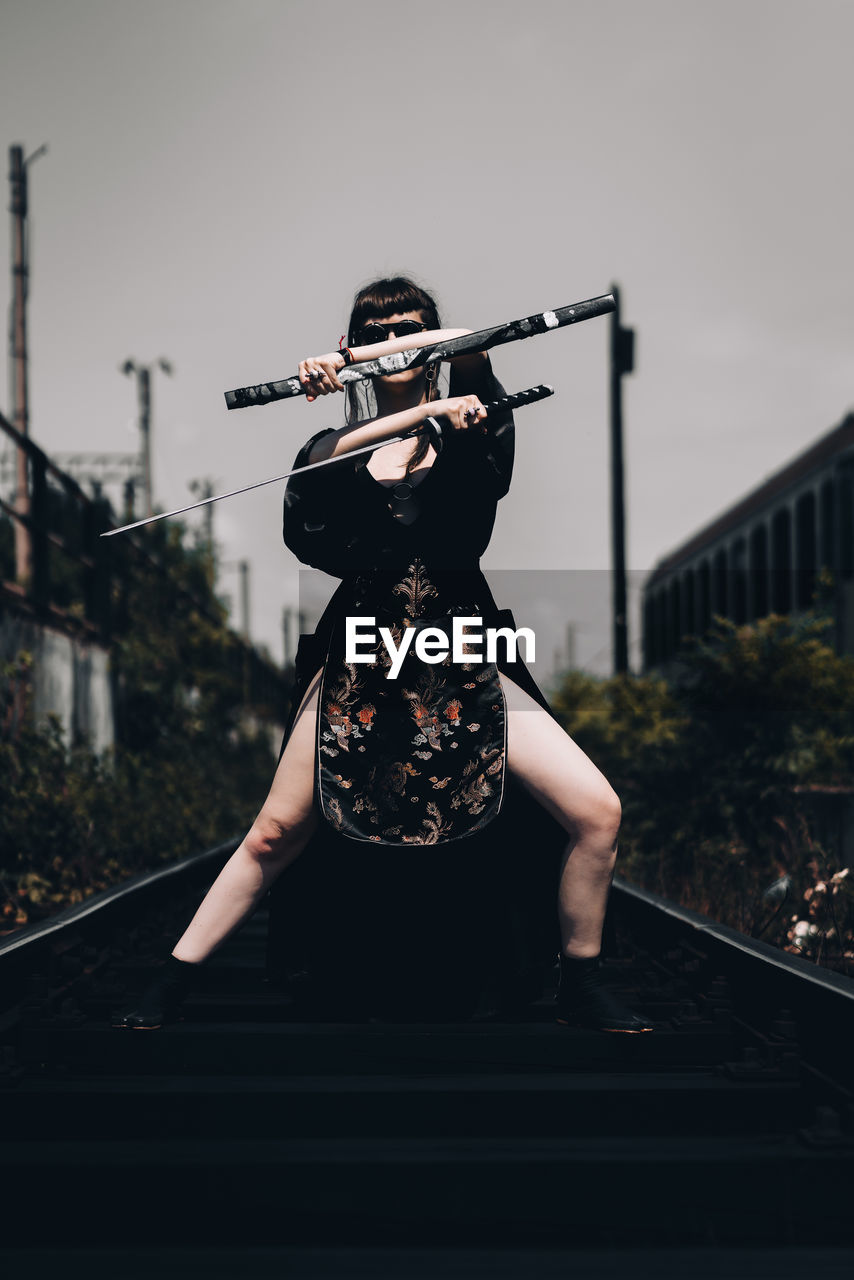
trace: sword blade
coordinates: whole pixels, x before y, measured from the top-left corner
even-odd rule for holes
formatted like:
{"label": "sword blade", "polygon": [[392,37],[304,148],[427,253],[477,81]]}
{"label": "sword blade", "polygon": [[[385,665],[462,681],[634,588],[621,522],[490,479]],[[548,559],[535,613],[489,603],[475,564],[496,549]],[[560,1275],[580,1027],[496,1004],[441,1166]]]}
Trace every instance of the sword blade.
{"label": "sword blade", "polygon": [[[186,506],[139,520],[99,534],[103,538],[110,537],[207,506],[213,503],[235,496],[311,471],[335,464],[349,458],[375,450],[386,445],[412,438],[430,427],[424,426],[406,434],[387,438],[302,467],[292,469],[288,472],[195,502]],[[523,406],[554,394],[554,389],[548,384],[541,385],[500,398],[485,405],[487,414]]]}
{"label": "sword blade", "polygon": [[109,537],[192,511],[219,501],[289,478],[294,475],[331,465],[346,458],[377,449],[383,445],[402,441],[406,436],[396,436],[311,464],[281,474],[234,490],[218,494],[186,506],[146,518],[100,534],[101,537]]}

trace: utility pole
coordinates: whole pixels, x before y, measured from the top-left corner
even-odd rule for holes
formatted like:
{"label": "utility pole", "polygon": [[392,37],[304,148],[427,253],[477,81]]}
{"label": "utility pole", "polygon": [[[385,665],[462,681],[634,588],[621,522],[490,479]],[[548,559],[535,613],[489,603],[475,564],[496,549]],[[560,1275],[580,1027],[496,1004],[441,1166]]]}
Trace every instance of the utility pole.
{"label": "utility pole", "polygon": [[614,671],[616,675],[628,673],[628,638],[625,548],[625,517],[622,395],[622,377],[634,371],[634,330],[622,327],[620,320],[620,298],[618,286],[612,284],[611,289],[616,305],[611,315],[610,334],[610,396],[611,464],[612,556],[612,580]]}
{"label": "utility pole", "polygon": [[125,480],[123,488],[124,514],[125,521],[130,522],[134,520],[135,512],[135,478],[132,475]]}
{"label": "utility pole", "polygon": [[[246,560],[221,562],[220,568],[224,570],[236,568],[239,574],[240,608],[241,621],[240,632],[247,645],[250,644],[250,563]],[[229,611],[231,614],[231,603],[229,598]]]}
{"label": "utility pole", "polygon": [[[202,479],[195,479],[189,482],[188,488],[199,501],[206,501],[213,497],[216,491],[214,480],[209,477]],[[208,503],[204,510],[205,541],[208,553],[213,562],[214,552],[213,518],[214,510],[213,503]]]}
{"label": "utility pole", "polygon": [[242,635],[248,645],[250,641],[250,623],[249,619],[250,609],[249,582],[250,568],[248,560],[240,560],[238,566],[240,575]]}
{"label": "utility pole", "polygon": [[[138,418],[141,440],[141,448],[144,495],[143,500],[145,515],[149,518],[153,513],[151,450],[151,366],[141,365],[131,359],[127,359],[120,367],[120,371],[127,376],[136,375],[138,399]],[[167,375],[172,376],[174,367],[162,356],[155,364]]]}
{"label": "utility pole", "polygon": [[574,670],[576,666],[576,639],[577,629],[575,623],[569,622],[566,627],[566,665],[569,670]]}
{"label": "utility pole", "polygon": [[286,667],[292,662],[295,655],[296,645],[291,640],[294,614],[294,610],[291,605],[283,607],[282,620],[283,646],[283,665]]}
{"label": "utility pole", "polygon": [[[10,148],[11,228],[12,307],[9,331],[10,366],[12,378],[12,424],[23,436],[29,436],[28,367],[26,312],[29,270],[27,225],[28,205],[27,180],[27,165],[47,151],[44,144],[25,161],[22,146],[13,144]],[[16,582],[27,583],[32,577],[32,535],[28,525],[15,520]],[[17,451],[15,507],[25,521],[30,517],[30,503],[28,462],[26,450],[20,447]]]}

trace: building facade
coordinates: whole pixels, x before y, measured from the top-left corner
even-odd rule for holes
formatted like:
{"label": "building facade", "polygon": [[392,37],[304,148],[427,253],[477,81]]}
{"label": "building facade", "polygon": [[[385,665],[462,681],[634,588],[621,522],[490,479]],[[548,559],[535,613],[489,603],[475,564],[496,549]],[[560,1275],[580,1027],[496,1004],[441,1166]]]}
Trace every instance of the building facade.
{"label": "building facade", "polygon": [[686,637],[705,633],[716,614],[742,625],[772,613],[796,613],[809,609],[815,602],[819,570],[828,569],[832,583],[829,602],[834,618],[837,651],[854,653],[854,414],[849,414],[841,423],[662,560],[656,566],[645,584],[643,597],[644,669],[660,667],[674,658]]}

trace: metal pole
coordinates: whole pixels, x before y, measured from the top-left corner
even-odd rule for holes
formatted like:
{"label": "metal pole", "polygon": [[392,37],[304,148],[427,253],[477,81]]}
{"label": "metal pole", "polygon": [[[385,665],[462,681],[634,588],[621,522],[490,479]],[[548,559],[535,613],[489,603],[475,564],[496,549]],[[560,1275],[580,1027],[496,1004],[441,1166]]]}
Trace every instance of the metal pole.
{"label": "metal pole", "polygon": [[[139,428],[141,440],[141,462],[144,493],[143,503],[146,514],[145,518],[151,518],[153,513],[152,455],[151,444],[151,366],[142,365],[129,358],[120,367],[120,371],[127,376],[135,375],[137,383]],[[159,368],[165,373],[172,375],[173,369],[170,363],[161,357],[157,362]]]}
{"label": "metal pole", "polygon": [[569,670],[574,670],[576,666],[576,625],[573,623],[568,623],[566,627],[566,665]]}
{"label": "metal pole", "polygon": [[141,440],[144,496],[142,501],[147,518],[153,515],[151,458],[151,390],[150,369],[145,365],[136,368],[137,378],[139,410],[139,423]]}
{"label": "metal pole", "polygon": [[[10,168],[12,231],[12,310],[10,330],[10,363],[12,374],[12,423],[22,435],[29,436],[26,327],[27,267],[26,245],[27,181],[22,147],[14,144],[10,149]],[[21,584],[30,582],[32,574],[32,539],[30,527],[15,520],[16,581]],[[19,445],[16,460],[16,510],[25,520],[31,515],[27,452]]]}
{"label": "metal pole", "polygon": [[[193,494],[202,502],[210,502],[215,493],[215,482],[212,478],[208,477],[203,479],[195,479],[189,482],[188,487]],[[214,554],[213,505],[211,504],[205,507],[204,522],[206,549],[213,563]]]}
{"label": "metal pole", "polygon": [[[214,511],[213,505],[209,505],[206,509],[204,518],[205,530],[205,537],[208,553],[212,562],[214,557],[213,515]],[[206,496],[210,497],[213,496],[211,482],[208,483]]]}
{"label": "metal pole", "polygon": [[250,641],[249,611],[250,607],[249,596],[249,577],[250,569],[249,562],[245,560],[240,560],[239,565],[241,597],[242,634],[248,645]]}
{"label": "metal pole", "polygon": [[[282,616],[283,646],[283,664],[286,668],[292,660],[291,630],[293,610],[291,606],[284,606]],[[295,652],[295,645],[292,650]]]}
{"label": "metal pole", "polygon": [[125,481],[123,491],[125,519],[128,522],[133,521],[135,513],[135,481],[133,475]]}
{"label": "metal pole", "polygon": [[621,328],[619,288],[615,284],[611,290],[615,300],[615,308],[611,314],[610,333],[610,408],[611,430],[611,499],[612,521],[612,596],[613,620],[614,673],[618,675],[628,673],[628,641],[625,542],[625,519],[622,390],[622,375],[632,372],[634,365],[634,330]]}

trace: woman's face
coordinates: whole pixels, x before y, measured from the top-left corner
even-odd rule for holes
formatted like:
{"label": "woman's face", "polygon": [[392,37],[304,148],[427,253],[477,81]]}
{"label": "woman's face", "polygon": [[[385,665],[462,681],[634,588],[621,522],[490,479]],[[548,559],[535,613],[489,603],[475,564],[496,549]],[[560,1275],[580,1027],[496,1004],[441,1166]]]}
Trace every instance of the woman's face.
{"label": "woman's face", "polygon": [[[367,315],[363,323],[363,329],[370,324],[378,321],[387,327],[387,335],[389,339],[399,336],[394,329],[395,322],[408,321],[414,321],[421,324],[427,324],[427,319],[421,311],[409,311],[405,312],[397,312],[390,316],[383,317]],[[383,376],[376,379],[379,383],[398,387],[426,381],[423,368],[406,369],[398,373]]]}

